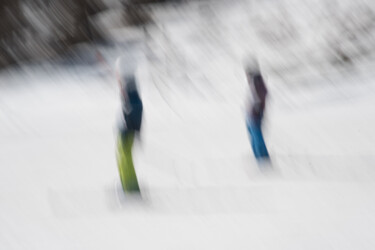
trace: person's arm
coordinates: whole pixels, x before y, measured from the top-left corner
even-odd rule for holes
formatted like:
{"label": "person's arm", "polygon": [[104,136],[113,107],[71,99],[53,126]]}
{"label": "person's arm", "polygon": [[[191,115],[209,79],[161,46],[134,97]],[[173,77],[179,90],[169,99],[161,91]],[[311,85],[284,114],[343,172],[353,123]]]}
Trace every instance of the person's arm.
{"label": "person's arm", "polygon": [[267,90],[261,75],[257,73],[252,79],[251,89],[253,97],[253,100],[251,108],[251,113],[253,117],[261,117],[263,114],[265,108],[265,104],[266,100]]}
{"label": "person's arm", "polygon": [[266,97],[267,93],[268,92],[262,76],[260,75],[256,75],[254,78],[254,83],[256,94],[260,100],[261,102],[265,102]]}

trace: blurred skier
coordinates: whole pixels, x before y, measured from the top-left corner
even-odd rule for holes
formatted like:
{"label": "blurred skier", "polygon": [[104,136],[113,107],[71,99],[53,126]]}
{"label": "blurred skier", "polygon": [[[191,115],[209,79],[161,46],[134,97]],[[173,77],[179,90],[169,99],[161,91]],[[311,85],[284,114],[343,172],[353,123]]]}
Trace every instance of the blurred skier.
{"label": "blurred skier", "polygon": [[124,192],[138,192],[140,191],[137,178],[134,167],[132,157],[132,147],[135,135],[138,135],[141,129],[143,109],[143,104],[139,94],[134,74],[134,72],[129,71],[129,66],[124,58],[120,57],[116,63],[116,72],[120,89],[122,109],[117,142],[117,159],[121,182]]}
{"label": "blurred skier", "polygon": [[259,68],[258,62],[254,61],[250,63],[248,63],[245,70],[252,97],[250,103],[246,121],[247,127],[251,140],[251,145],[255,156],[257,160],[265,159],[269,161],[269,154],[265,144],[261,127],[265,109],[266,105],[266,100],[268,92]]}

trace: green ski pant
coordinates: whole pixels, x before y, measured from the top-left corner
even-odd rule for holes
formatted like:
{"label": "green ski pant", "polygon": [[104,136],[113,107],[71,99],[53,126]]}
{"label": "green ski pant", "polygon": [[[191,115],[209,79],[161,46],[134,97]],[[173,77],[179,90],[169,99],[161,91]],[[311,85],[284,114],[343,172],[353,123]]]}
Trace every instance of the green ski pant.
{"label": "green ski pant", "polygon": [[119,171],[121,181],[124,192],[129,192],[140,191],[137,178],[134,167],[133,163],[132,154],[132,147],[134,140],[134,131],[128,131],[123,135],[118,135],[117,146],[117,160]]}

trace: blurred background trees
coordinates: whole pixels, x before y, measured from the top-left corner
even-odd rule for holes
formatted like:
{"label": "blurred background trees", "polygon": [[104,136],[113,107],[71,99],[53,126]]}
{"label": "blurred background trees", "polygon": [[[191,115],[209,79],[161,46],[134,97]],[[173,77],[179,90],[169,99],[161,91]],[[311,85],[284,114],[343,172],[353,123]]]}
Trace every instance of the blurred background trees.
{"label": "blurred background trees", "polygon": [[10,65],[14,65],[18,62],[32,60],[42,60],[47,58],[51,58],[62,53],[72,46],[78,43],[94,41],[104,41],[106,38],[103,31],[107,27],[102,27],[95,19],[96,15],[107,10],[108,10],[108,3],[119,2],[123,9],[124,15],[123,20],[125,24],[132,25],[140,25],[151,22],[150,17],[141,5],[154,2],[165,2],[162,0],[128,0],[123,1],[117,0],[114,1],[110,0],[0,0],[0,68]]}
{"label": "blurred background trees", "polygon": [[[228,1],[229,6],[221,13],[223,22],[218,24],[216,19],[212,19],[210,30],[206,30],[206,34],[221,33],[224,25],[230,25],[226,14],[235,3],[241,6],[240,12],[246,11],[246,16],[239,25],[231,27],[232,31],[243,25],[241,35],[246,34],[249,30],[254,29],[255,33],[250,35],[260,40],[261,46],[270,48],[301,59],[295,65],[301,65],[301,61],[305,62],[310,61],[315,64],[329,63],[338,65],[350,64],[355,60],[371,56],[375,49],[373,41],[375,33],[375,5],[372,0],[350,1],[325,0],[303,1],[279,1],[275,4],[264,1]],[[154,22],[153,17],[154,13],[150,4],[172,2],[185,2],[181,0],[0,0],[0,68],[31,60],[42,60],[55,57],[63,54],[75,45],[81,43],[107,41],[109,32],[113,28],[113,23],[103,21],[102,14],[111,19],[116,14],[116,22],[123,26],[143,26]],[[210,6],[219,5],[220,1],[210,0],[189,0],[189,2],[204,2],[201,6]],[[297,52],[291,48],[302,47]],[[229,37],[221,37],[220,39],[233,39]],[[188,21],[196,22],[195,17]],[[203,17],[209,19],[208,14]],[[247,9],[247,4],[252,7]]]}

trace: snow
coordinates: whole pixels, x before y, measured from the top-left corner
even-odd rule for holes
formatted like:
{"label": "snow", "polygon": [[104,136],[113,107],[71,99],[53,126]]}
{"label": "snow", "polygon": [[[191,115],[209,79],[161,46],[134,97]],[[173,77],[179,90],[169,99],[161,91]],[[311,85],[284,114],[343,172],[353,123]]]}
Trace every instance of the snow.
{"label": "snow", "polygon": [[[301,69],[292,77],[295,81],[290,83],[272,73],[267,79],[270,90],[270,97],[265,126],[265,136],[273,162],[273,169],[258,166],[252,156],[244,119],[247,85],[240,65],[252,42],[257,45],[255,51],[267,51],[248,34],[242,32],[244,24],[237,30],[230,27],[241,23],[246,8],[241,11],[242,1],[230,8],[221,2],[212,13],[218,22],[224,23],[219,13],[227,8],[230,20],[219,39],[214,31],[210,37],[206,27],[217,28],[214,21],[194,16],[199,6],[189,4],[183,14],[192,19],[174,22],[175,16],[168,17],[162,10],[155,10],[156,21],[163,24],[148,30],[152,39],[135,48],[130,54],[139,64],[137,72],[145,107],[144,125],[141,138],[134,146],[134,161],[144,197],[144,201],[123,199],[119,193],[119,180],[115,156],[115,126],[119,103],[115,77],[107,66],[25,66],[22,71],[2,72],[0,78],[0,249],[230,249],[373,249],[375,245],[373,234],[375,230],[375,174],[374,105],[375,87],[369,62],[357,63],[358,69],[349,75],[330,69],[324,77],[309,77],[308,71]],[[113,49],[101,48],[111,68],[117,55],[129,53],[122,46],[130,46],[126,43]],[[311,80],[306,82],[295,76],[299,74]],[[140,48],[147,52],[143,57]]]}

